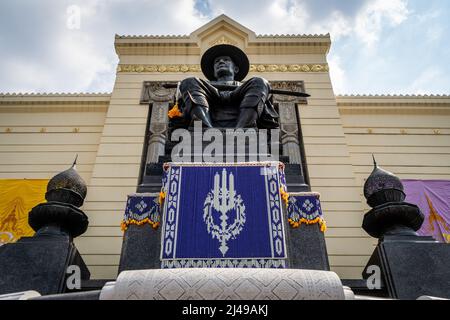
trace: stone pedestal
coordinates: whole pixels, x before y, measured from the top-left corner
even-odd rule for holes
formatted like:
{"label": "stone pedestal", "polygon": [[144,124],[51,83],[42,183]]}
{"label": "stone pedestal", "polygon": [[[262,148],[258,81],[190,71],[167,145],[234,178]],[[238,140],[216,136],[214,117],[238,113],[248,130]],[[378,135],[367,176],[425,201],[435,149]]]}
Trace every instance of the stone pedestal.
{"label": "stone pedestal", "polygon": [[[324,235],[318,224],[308,225],[303,225],[299,228],[295,229],[290,227],[285,215],[287,251],[288,253],[288,264],[289,268],[307,269],[316,270],[330,270]],[[156,230],[146,223],[142,225],[130,225],[124,233],[119,269],[119,273],[126,270],[155,269],[161,268],[160,254],[161,246],[161,227]]]}
{"label": "stone pedestal", "polygon": [[36,291],[43,295],[67,292],[66,285],[66,278],[71,274],[66,274],[67,268],[72,265],[76,265],[80,268],[81,274],[81,279],[89,279],[90,274],[84,262],[74,244],[70,241],[69,236],[59,235],[50,236],[43,235],[34,237],[20,239],[18,242],[5,245],[0,248],[0,294],[31,290]]}
{"label": "stone pedestal", "polygon": [[[221,143],[220,155],[234,154],[234,162],[244,162],[260,160],[262,155],[268,160],[279,160],[285,164],[285,177],[288,192],[310,192],[308,173],[303,146],[301,127],[297,110],[298,104],[306,104],[306,99],[292,96],[274,95],[273,100],[279,113],[280,132],[276,132],[275,144],[271,143],[273,137],[268,133],[267,145],[248,142],[250,138],[245,142],[226,139],[229,135],[224,127],[214,129],[222,134],[223,139]],[[170,108],[175,94],[174,90],[164,88],[164,82],[145,82],[141,103],[150,103],[151,109],[149,116],[148,133],[146,150],[141,170],[140,182],[137,188],[137,193],[160,192],[164,163],[174,161],[171,157],[172,151],[177,142],[171,141],[174,130],[179,127],[185,127],[184,123],[178,123],[176,118],[168,121],[167,112]],[[294,229],[288,226],[286,210],[283,210],[286,229],[286,243],[288,255],[287,267],[320,270],[329,270],[329,266],[324,235],[317,224],[304,225],[300,228]],[[152,229],[148,224],[132,225],[125,231],[120,262],[119,271],[128,270],[160,268],[161,231]],[[206,161],[202,158],[202,151],[212,141],[202,141],[202,135],[206,128],[190,128],[189,138],[191,144],[190,159],[185,161],[198,162]],[[272,88],[300,92],[304,91],[303,82],[271,82]],[[242,156],[237,150],[231,150],[230,143],[236,143],[240,146],[245,145]],[[261,131],[255,130],[257,138]]]}
{"label": "stone pedestal", "polygon": [[367,267],[373,265],[379,266],[390,297],[400,299],[415,299],[425,295],[443,298],[450,298],[450,269],[448,265],[450,258],[450,244],[438,243],[431,237],[409,236],[392,236],[385,236],[379,243],[371,257],[363,273],[363,278],[368,278],[371,274],[367,274]]}
{"label": "stone pedestal", "polygon": [[326,246],[324,233],[320,231],[320,226],[316,223],[311,225],[302,225],[299,229],[294,229],[290,227],[286,228],[288,248],[289,266],[291,268],[319,270],[330,270]]}
{"label": "stone pedestal", "polygon": [[412,300],[424,295],[446,298],[450,298],[450,270],[447,265],[450,260],[450,244],[439,243],[431,237],[418,236],[416,232],[422,224],[424,217],[419,208],[412,204],[401,202],[388,202],[375,207],[364,216],[363,227],[370,235],[379,238],[379,242],[368,263],[363,273],[363,278],[367,279],[372,276],[373,269],[368,272],[368,267],[376,265],[380,268],[382,280],[386,287],[391,298]]}
{"label": "stone pedestal", "polygon": [[[323,220],[320,205],[319,194],[309,192],[305,193],[291,193],[290,199],[295,203],[287,208],[283,205],[281,211],[284,223],[283,237],[286,241],[287,258],[283,267],[295,269],[329,270],[329,265],[324,234],[325,224]],[[162,209],[156,205],[161,218],[151,217],[156,208],[155,204],[159,195],[155,193],[138,193],[129,195],[124,220],[127,226],[124,230],[124,235],[120,263],[119,272],[127,270],[152,269],[162,268],[161,253],[161,227],[152,228],[153,221],[164,221]],[[302,213],[301,220],[301,226],[293,226],[290,220],[295,214],[295,207]],[[202,214],[201,210],[198,214]]]}
{"label": "stone pedestal", "polygon": [[142,225],[130,225],[124,233],[119,269],[119,273],[125,270],[156,269],[161,267],[160,255],[161,245],[161,228],[155,230],[148,224],[144,224]]}

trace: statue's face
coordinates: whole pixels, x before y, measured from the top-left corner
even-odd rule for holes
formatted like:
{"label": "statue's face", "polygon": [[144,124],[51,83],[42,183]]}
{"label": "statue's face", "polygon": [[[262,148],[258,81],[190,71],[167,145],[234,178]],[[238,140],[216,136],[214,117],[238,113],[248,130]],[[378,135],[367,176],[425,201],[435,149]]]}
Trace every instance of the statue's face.
{"label": "statue's face", "polygon": [[234,76],[239,70],[239,69],[234,63],[232,59],[228,56],[220,56],[214,59],[214,75],[217,79],[221,77],[228,76]]}

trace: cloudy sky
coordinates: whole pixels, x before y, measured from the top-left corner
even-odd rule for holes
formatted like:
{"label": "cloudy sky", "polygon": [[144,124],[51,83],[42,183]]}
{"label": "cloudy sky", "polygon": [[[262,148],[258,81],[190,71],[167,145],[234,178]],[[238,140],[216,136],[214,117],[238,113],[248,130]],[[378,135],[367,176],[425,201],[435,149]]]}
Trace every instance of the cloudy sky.
{"label": "cloudy sky", "polygon": [[[0,92],[110,92],[113,88],[115,69],[118,60],[113,48],[114,34],[188,34],[217,16],[224,13],[258,34],[305,33],[330,33],[333,41],[331,51],[328,57],[335,92],[342,94],[388,94],[450,94],[450,1],[444,0],[104,0],[1,0],[0,8]],[[73,19],[76,10],[80,10],[80,20]]]}

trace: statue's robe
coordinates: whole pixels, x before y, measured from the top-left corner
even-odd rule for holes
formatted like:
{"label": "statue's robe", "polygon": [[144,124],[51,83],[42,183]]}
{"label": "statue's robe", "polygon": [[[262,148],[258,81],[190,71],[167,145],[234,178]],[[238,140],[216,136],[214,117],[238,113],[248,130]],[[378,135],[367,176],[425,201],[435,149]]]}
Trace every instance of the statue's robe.
{"label": "statue's robe", "polygon": [[[274,108],[269,98],[270,84],[264,78],[254,77],[242,83],[237,81],[221,82],[206,81],[195,77],[191,77],[182,80],[179,87],[181,98],[180,96],[179,106],[184,118],[190,121],[191,117],[191,111],[194,105],[199,105],[206,109],[209,113],[213,122],[214,127],[235,127],[238,120],[241,109],[248,108],[255,109],[258,115],[256,123],[248,123],[244,127],[254,127],[270,129],[274,128],[278,128],[278,114]],[[225,85],[238,86],[232,91],[228,91],[218,90],[215,86]]]}

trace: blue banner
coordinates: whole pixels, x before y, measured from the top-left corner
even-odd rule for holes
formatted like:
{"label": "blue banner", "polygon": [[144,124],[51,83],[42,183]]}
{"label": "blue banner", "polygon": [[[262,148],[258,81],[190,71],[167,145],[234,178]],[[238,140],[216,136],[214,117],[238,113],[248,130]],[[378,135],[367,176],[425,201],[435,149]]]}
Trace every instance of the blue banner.
{"label": "blue banner", "polygon": [[288,203],[287,209],[288,215],[288,221],[293,228],[298,228],[302,224],[314,224],[318,223],[322,232],[326,232],[326,223],[324,219],[322,214],[322,210],[320,200],[320,194],[313,192],[301,192],[297,193],[290,193]]}
{"label": "blue banner", "polygon": [[286,253],[280,190],[280,172],[282,168],[278,162],[251,164],[244,163],[240,164],[169,164],[165,184],[166,199],[164,203],[161,257],[163,268],[176,267],[286,267]]}
{"label": "blue banner", "polygon": [[159,194],[151,193],[142,193],[138,194],[129,194],[123,220],[122,219],[121,228],[123,231],[127,230],[128,226],[132,224],[137,225],[142,225],[146,223],[150,224],[154,229],[158,228],[160,221],[160,213]]}

